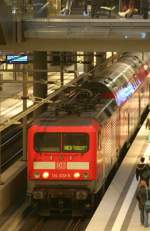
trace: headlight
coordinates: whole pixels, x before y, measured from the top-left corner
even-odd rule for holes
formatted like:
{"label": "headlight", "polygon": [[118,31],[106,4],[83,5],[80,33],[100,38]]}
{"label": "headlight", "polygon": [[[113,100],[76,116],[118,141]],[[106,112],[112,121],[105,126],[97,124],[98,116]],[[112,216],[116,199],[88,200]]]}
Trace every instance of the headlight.
{"label": "headlight", "polygon": [[36,179],[40,178],[40,173],[38,172],[34,172],[34,178]]}
{"label": "headlight", "polygon": [[42,176],[45,180],[46,179],[49,177],[49,173],[47,172],[43,172]]}
{"label": "headlight", "polygon": [[73,178],[79,178],[80,177],[80,173],[79,172],[75,172],[73,176],[75,177]]}
{"label": "headlight", "polygon": [[83,174],[83,178],[86,179],[90,176],[89,175],[88,172],[84,172]]}

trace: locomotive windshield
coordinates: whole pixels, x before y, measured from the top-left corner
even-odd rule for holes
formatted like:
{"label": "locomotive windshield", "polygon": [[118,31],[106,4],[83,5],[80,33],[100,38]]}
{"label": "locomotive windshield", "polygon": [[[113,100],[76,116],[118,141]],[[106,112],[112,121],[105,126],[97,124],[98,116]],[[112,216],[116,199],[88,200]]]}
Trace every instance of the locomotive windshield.
{"label": "locomotive windshield", "polygon": [[82,133],[63,133],[62,136],[62,151],[65,152],[86,152],[88,149],[88,145],[89,141],[88,138],[88,134]]}
{"label": "locomotive windshield", "polygon": [[34,139],[34,147],[37,152],[60,152],[60,148],[61,138],[60,133],[36,133]]}
{"label": "locomotive windshield", "polygon": [[46,133],[40,132],[42,133],[36,133],[34,139],[34,149],[38,152],[63,152],[68,153],[72,152],[81,153],[87,152],[89,145],[89,138],[88,134],[84,133]]}

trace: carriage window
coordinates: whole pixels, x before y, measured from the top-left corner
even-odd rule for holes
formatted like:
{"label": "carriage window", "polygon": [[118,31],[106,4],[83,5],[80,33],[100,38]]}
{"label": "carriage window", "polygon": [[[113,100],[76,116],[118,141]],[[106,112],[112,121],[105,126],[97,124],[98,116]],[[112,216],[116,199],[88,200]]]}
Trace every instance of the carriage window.
{"label": "carriage window", "polygon": [[89,143],[89,138],[88,134],[84,133],[63,133],[62,136],[62,151],[65,152],[69,152],[84,153],[88,151]]}
{"label": "carriage window", "polygon": [[61,146],[61,137],[60,133],[36,133],[34,139],[34,149],[38,152],[60,152]]}

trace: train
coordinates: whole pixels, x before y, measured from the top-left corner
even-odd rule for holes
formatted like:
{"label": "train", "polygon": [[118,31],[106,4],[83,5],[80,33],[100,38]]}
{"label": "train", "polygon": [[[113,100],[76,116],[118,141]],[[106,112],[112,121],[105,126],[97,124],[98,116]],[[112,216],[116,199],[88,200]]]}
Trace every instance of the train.
{"label": "train", "polygon": [[48,110],[39,116],[32,124],[28,130],[27,166],[28,170],[28,189],[27,194],[30,202],[37,205],[42,215],[49,215],[53,213],[62,213],[66,214],[71,213],[72,216],[76,216],[86,214],[94,208],[96,195],[104,184],[113,167],[119,159],[122,148],[129,143],[136,129],[141,123],[141,119],[144,113],[148,112],[149,108],[150,93],[149,89],[150,55],[149,53],[143,55],[139,53],[132,54],[128,53],[124,53],[120,57],[117,62],[101,71],[98,67],[90,73],[84,75],[78,83],[67,86],[60,95],[54,97],[53,101]]}

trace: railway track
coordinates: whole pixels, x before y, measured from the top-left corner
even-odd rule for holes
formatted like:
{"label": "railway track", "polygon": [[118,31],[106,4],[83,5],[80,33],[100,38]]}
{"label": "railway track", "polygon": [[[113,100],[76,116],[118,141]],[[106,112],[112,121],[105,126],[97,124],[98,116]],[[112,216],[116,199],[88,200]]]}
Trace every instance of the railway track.
{"label": "railway track", "polygon": [[52,230],[57,231],[84,231],[86,227],[90,220],[90,218],[84,218],[86,217],[78,218],[80,217],[73,218],[70,216],[62,215],[58,215],[56,214],[49,217],[42,217],[37,214],[37,210],[38,209],[29,207],[27,203],[24,202],[23,204],[9,214],[9,216],[5,217],[5,221],[0,223],[0,230],[3,231],[48,231]]}
{"label": "railway track", "polygon": [[2,173],[4,171],[13,163],[19,158],[21,157],[22,153],[22,127],[12,126],[2,132],[1,137],[1,142],[0,146],[1,154],[1,161],[0,166],[1,164],[1,169]]}
{"label": "railway track", "polygon": [[[64,218],[66,217],[58,218],[40,217],[36,216],[31,218],[26,221],[24,221],[24,224],[18,229],[15,231],[47,231],[51,230],[60,231],[81,231],[86,230],[84,229],[83,229],[83,220],[85,222],[83,218]],[[86,219],[86,223],[87,225],[87,221]],[[85,228],[85,225],[84,226],[84,227]]]}

